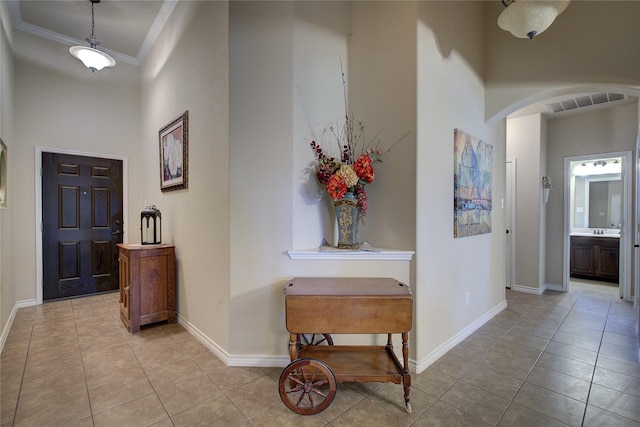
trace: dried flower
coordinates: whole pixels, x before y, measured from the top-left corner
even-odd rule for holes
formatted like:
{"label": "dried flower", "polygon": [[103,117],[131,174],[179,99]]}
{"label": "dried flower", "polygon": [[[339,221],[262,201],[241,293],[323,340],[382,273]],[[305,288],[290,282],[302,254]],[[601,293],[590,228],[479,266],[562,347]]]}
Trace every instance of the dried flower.
{"label": "dried flower", "polygon": [[330,126],[329,131],[338,149],[340,159],[327,155],[321,146],[314,140],[310,144],[317,160],[316,176],[320,184],[324,185],[327,192],[334,200],[340,199],[348,192],[353,193],[357,200],[360,221],[364,222],[367,210],[367,195],[365,189],[365,184],[371,184],[375,178],[375,173],[372,163],[381,162],[383,157],[389,153],[391,149],[409,134],[408,132],[395,142],[387,149],[383,151],[378,148],[380,131],[371,141],[365,141],[365,123],[355,120],[353,116],[348,114],[346,91],[346,83],[344,71],[342,71],[342,79],[345,103],[345,120],[342,126]]}
{"label": "dried flower", "polygon": [[543,176],[542,180],[543,188],[548,189],[553,189],[555,186],[555,184],[549,176]]}

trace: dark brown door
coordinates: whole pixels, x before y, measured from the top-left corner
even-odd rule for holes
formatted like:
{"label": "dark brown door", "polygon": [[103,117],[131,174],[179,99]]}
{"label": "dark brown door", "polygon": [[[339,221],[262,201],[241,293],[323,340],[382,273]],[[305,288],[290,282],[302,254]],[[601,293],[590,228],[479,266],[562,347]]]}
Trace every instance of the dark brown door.
{"label": "dark brown door", "polygon": [[123,220],[122,161],[57,153],[42,153],[43,263],[43,297],[44,301],[118,290],[118,252],[116,244],[122,242]]}

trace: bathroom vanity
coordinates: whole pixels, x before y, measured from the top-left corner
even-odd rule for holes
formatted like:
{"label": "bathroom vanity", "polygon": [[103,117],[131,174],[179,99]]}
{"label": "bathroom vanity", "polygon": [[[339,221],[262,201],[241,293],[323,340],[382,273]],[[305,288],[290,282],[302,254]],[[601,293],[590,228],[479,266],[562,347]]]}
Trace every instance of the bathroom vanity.
{"label": "bathroom vanity", "polygon": [[577,278],[618,283],[619,281],[619,237],[607,235],[589,235],[586,233],[578,233],[570,235],[570,276]]}

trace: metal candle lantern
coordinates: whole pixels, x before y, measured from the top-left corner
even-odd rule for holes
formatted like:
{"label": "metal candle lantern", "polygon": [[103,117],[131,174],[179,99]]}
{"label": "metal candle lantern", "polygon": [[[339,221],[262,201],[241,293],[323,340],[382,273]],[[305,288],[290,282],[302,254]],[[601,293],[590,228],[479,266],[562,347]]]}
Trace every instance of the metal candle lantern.
{"label": "metal candle lantern", "polygon": [[162,239],[161,232],[161,212],[157,209],[155,205],[147,205],[141,213],[141,244],[143,245],[160,244]]}

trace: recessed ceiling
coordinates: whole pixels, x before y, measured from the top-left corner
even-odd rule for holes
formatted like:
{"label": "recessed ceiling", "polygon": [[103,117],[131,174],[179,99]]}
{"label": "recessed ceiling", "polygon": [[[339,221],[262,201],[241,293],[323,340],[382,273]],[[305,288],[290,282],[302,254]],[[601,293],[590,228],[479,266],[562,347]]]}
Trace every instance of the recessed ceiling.
{"label": "recessed ceiling", "polygon": [[[103,0],[94,6],[95,22],[95,36],[100,42],[99,48],[109,53],[117,60],[140,66],[178,1],[160,0],[123,1],[119,0]],[[43,1],[21,0],[9,0],[9,11],[14,29],[37,35],[69,46],[76,45],[88,45],[85,39],[91,34],[91,0],[51,0]]]}

